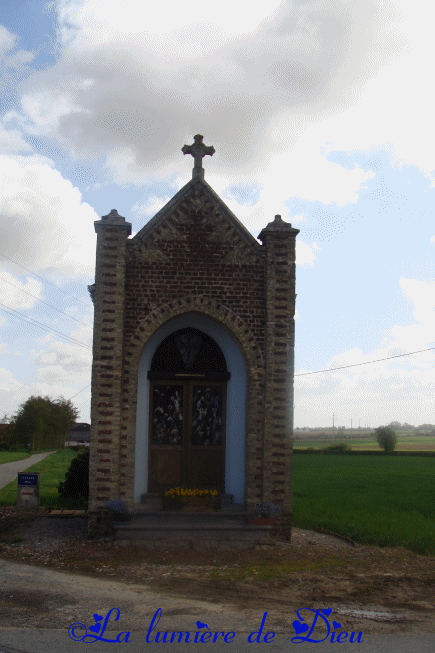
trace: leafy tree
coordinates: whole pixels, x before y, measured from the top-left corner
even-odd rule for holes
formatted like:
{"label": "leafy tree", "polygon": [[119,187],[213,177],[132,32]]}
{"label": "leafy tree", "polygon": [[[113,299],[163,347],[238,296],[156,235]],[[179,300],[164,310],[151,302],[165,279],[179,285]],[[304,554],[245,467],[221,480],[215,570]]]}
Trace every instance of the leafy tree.
{"label": "leafy tree", "polygon": [[396,428],[400,428],[401,427],[401,423],[397,421],[392,421],[388,426],[392,428],[392,429]]}
{"label": "leafy tree", "polygon": [[77,419],[78,411],[73,405],[70,400],[66,400],[62,397],[54,400],[49,397],[32,396],[24,403],[20,407],[17,413],[13,418],[13,432],[10,441],[17,446],[24,446],[30,443],[32,449],[61,448],[65,447],[65,437]]}
{"label": "leafy tree", "polygon": [[394,451],[397,441],[397,437],[395,432],[389,427],[378,427],[375,431],[375,435],[378,443],[381,448],[383,448],[386,453],[390,453]]}

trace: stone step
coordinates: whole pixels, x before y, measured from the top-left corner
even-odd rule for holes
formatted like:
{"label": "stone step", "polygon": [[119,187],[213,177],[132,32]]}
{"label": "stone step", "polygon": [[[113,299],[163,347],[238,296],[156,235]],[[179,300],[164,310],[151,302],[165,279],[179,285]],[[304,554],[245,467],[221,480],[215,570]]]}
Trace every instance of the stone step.
{"label": "stone step", "polygon": [[232,509],[228,508],[220,511],[189,512],[144,510],[136,514],[130,522],[119,522],[114,525],[115,531],[115,544],[129,546],[135,546],[153,549],[157,548],[172,549],[177,548],[200,549],[234,549],[249,548],[259,545],[274,544],[270,539],[271,526],[253,526],[247,524],[246,513],[242,505],[241,510],[235,510],[233,505]]}
{"label": "stone step", "polygon": [[234,506],[230,508],[220,510],[192,511],[193,512],[179,510],[173,511],[168,511],[161,509],[155,509],[139,506],[135,506],[133,514],[133,518],[136,522],[139,519],[162,523],[167,523],[170,519],[180,522],[191,520],[195,522],[216,523],[224,521],[229,522],[239,522],[246,525],[248,515],[243,506],[238,507]]}
{"label": "stone step", "polygon": [[51,510],[51,511],[42,515],[42,516],[47,517],[63,517],[67,518],[78,517],[87,517],[89,513],[85,510]]}

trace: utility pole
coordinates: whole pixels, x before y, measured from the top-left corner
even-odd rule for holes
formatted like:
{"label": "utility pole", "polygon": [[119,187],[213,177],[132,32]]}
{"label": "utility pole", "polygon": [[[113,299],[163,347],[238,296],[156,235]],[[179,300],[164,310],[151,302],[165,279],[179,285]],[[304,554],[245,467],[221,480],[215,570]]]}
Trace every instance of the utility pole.
{"label": "utility pole", "polygon": [[335,423],[334,421],[335,415],[333,412],[333,445],[335,442]]}

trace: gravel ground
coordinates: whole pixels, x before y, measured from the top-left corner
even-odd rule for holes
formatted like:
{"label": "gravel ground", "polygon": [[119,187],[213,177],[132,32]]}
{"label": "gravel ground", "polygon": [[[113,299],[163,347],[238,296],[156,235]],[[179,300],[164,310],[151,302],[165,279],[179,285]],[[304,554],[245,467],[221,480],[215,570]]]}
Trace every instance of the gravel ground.
{"label": "gravel ground", "polygon": [[[284,629],[290,626],[296,610],[302,606],[334,608],[347,630],[370,632],[435,632],[435,556],[420,556],[400,547],[389,548],[355,545],[330,535],[294,528],[291,542],[277,542],[265,550],[227,551],[144,551],[139,549],[115,548],[107,542],[87,539],[87,519],[80,517],[71,518],[34,516],[8,508],[0,508],[0,557],[52,571],[66,571],[67,585],[85,577],[90,588],[96,578],[128,588],[133,584],[161,593],[166,599],[203,601],[230,609],[233,604],[249,612],[257,610],[259,603]],[[29,617],[27,605],[34,604],[35,594],[17,595],[16,611],[7,595],[3,606],[0,591],[0,611],[7,609],[8,619],[14,617],[14,623],[26,626]],[[35,627],[51,627],[54,618],[49,610],[46,615],[39,611],[35,616]],[[58,592],[58,587],[47,584],[47,592]],[[35,567],[22,567],[23,571]]]}
{"label": "gravel ground", "polygon": [[[40,516],[33,520],[25,521],[16,527],[14,532],[17,538],[23,538],[26,548],[43,553],[51,553],[61,548],[70,547],[79,542],[87,541],[87,519],[82,517],[56,517]],[[278,542],[278,546],[292,546],[296,547],[309,545],[333,548],[347,548],[352,547],[352,542],[327,534],[304,529],[294,528],[292,532],[292,543]]]}

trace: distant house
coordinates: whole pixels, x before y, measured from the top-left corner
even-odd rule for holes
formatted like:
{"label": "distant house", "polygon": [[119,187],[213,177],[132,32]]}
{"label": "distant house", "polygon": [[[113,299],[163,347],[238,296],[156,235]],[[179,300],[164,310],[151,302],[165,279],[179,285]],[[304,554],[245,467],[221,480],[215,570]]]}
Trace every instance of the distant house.
{"label": "distant house", "polygon": [[68,433],[66,437],[65,447],[82,446],[90,446],[90,424],[84,423],[76,423]]}

